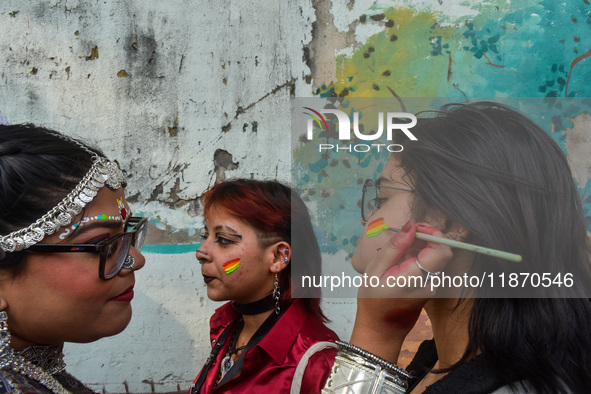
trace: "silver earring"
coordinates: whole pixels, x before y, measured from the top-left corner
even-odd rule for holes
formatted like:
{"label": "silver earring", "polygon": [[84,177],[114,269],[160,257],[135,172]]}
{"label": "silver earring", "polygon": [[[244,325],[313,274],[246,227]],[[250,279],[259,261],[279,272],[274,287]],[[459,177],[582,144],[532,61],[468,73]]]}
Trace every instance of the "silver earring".
{"label": "silver earring", "polygon": [[462,239],[461,231],[460,230],[456,230],[456,234],[453,234],[448,232],[447,234],[452,238],[455,240]]}
{"label": "silver earring", "polygon": [[275,280],[273,293],[273,297],[275,300],[275,314],[279,314],[281,309],[280,308],[279,299],[280,301],[280,290],[278,276],[276,272],[275,274]]}
{"label": "silver earring", "polygon": [[122,266],[122,268],[127,269],[133,269],[135,262],[135,258],[131,256],[128,255],[125,260]]}
{"label": "silver earring", "polygon": [[285,255],[284,262],[287,263],[289,262],[289,257],[288,259],[289,254],[289,250],[287,248],[285,251]]}
{"label": "silver earring", "polygon": [[9,346],[10,345],[11,335],[8,330],[7,319],[8,319],[6,311],[1,311],[0,314],[0,368],[4,368],[10,364],[12,360],[12,351]]}

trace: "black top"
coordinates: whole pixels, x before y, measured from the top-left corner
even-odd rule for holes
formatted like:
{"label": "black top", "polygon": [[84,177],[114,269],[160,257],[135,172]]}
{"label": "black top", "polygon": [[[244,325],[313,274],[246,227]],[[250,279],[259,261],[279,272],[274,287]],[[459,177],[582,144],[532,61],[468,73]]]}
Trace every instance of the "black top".
{"label": "black top", "polygon": [[[492,369],[487,364],[483,355],[479,355],[468,362],[460,365],[449,372],[441,379],[427,387],[424,392],[426,394],[436,394],[440,393],[445,394],[453,393],[474,394],[484,394],[491,393],[505,386],[510,383],[515,383],[521,380],[516,376],[505,376],[502,380],[496,376]],[[408,380],[409,386],[407,392],[409,393],[434,366],[438,359],[436,346],[433,339],[422,342],[415,356],[407,368],[416,378]]]}

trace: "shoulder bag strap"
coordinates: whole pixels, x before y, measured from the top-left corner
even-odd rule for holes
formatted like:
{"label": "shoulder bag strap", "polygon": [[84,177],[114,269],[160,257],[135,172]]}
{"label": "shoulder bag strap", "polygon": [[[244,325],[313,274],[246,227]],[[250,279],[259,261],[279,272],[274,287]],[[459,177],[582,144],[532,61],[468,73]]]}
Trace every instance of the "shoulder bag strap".
{"label": "shoulder bag strap", "polygon": [[322,342],[318,342],[313,345],[309,348],[307,350],[302,357],[297,366],[292,383],[290,394],[298,394],[300,393],[303,377],[310,358],[316,353],[323,350],[330,348],[337,348],[337,346],[334,342],[324,341]]}

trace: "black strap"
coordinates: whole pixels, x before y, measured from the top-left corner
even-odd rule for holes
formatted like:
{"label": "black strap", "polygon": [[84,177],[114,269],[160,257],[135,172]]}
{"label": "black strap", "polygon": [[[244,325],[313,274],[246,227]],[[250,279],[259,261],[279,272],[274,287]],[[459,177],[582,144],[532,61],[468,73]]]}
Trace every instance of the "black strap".
{"label": "black strap", "polygon": [[230,334],[237,320],[235,319],[232,323],[227,326],[219,337],[214,345],[197,381],[195,383],[191,389],[190,394],[198,394],[205,381],[209,370],[215,359],[218,353],[223,346]]}
{"label": "black strap", "polygon": [[275,325],[275,324],[283,315],[288,309],[290,305],[289,304],[282,308],[280,314],[272,313],[263,323],[258,329],[249,341],[244,350],[237,359],[232,367],[224,376],[222,380],[218,383],[218,387],[234,378],[242,372],[244,357],[247,352],[261,341]]}

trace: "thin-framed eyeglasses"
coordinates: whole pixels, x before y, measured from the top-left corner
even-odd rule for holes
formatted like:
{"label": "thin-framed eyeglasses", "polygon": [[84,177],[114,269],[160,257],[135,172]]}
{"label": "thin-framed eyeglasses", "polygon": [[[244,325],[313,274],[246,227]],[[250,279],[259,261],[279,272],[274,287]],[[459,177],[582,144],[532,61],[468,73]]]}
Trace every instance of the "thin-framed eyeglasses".
{"label": "thin-framed eyeglasses", "polygon": [[116,235],[112,237],[94,244],[35,244],[28,248],[27,251],[42,253],[61,253],[78,252],[99,254],[100,258],[99,263],[99,277],[104,280],[110,279],[116,276],[121,270],[130,250],[131,245],[140,252],[142,249],[147,232],[147,218],[143,217],[130,217],[126,225],[125,232]]}
{"label": "thin-framed eyeglasses", "polygon": [[363,187],[361,205],[361,215],[363,222],[367,222],[369,218],[374,211],[380,207],[380,205],[384,200],[378,197],[380,188],[390,189],[403,191],[414,192],[413,189],[388,186],[377,184],[374,180],[368,179],[364,183]]}

